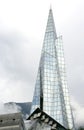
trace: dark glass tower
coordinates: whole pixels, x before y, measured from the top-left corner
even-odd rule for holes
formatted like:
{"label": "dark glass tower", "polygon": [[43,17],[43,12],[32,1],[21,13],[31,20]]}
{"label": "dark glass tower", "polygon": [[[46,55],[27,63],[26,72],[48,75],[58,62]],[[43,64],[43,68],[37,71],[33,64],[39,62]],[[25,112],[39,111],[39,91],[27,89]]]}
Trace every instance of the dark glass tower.
{"label": "dark glass tower", "polygon": [[38,106],[42,110],[48,114],[65,127],[69,129],[73,129],[74,127],[73,119],[71,109],[69,98],[68,88],[67,85],[65,69],[64,53],[63,48],[62,40],[62,36],[57,37],[56,30],[55,31],[55,26],[53,18],[52,9],[50,9],[48,19],[47,25],[45,33],[45,35],[44,39],[42,52],[39,67],[37,77],[34,94],[32,104],[31,112],[33,112]]}

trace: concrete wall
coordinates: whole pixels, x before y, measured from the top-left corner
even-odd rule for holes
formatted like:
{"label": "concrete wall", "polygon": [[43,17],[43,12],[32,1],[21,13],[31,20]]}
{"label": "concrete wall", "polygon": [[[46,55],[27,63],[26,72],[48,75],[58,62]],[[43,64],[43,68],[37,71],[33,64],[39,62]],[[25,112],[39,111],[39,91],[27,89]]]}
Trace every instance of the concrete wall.
{"label": "concrete wall", "polygon": [[10,114],[0,115],[0,130],[25,130],[24,124],[21,113],[14,113]]}

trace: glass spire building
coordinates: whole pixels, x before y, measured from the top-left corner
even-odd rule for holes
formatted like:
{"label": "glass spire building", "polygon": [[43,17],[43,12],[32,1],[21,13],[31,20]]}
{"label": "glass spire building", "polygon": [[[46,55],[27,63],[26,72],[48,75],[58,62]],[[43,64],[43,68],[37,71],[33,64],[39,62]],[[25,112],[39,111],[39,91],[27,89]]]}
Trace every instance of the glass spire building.
{"label": "glass spire building", "polygon": [[49,115],[65,127],[69,129],[73,129],[74,127],[73,118],[70,104],[69,97],[68,89],[67,85],[65,69],[64,53],[63,49],[62,36],[57,37],[55,26],[53,18],[52,9],[50,9],[45,33],[43,44],[43,45],[40,62],[38,72],[37,77],[34,94],[32,103],[31,112],[32,112],[38,107]]}

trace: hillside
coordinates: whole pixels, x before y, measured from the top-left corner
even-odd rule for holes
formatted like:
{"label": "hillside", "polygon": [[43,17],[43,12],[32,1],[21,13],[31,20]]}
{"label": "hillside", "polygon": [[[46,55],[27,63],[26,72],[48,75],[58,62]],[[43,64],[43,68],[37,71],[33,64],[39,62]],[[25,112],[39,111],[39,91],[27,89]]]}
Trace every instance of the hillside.
{"label": "hillside", "polygon": [[25,118],[30,114],[31,104],[31,102],[18,103],[14,102],[9,102],[4,104],[5,109],[9,110],[11,114],[11,112],[20,112],[21,111]]}

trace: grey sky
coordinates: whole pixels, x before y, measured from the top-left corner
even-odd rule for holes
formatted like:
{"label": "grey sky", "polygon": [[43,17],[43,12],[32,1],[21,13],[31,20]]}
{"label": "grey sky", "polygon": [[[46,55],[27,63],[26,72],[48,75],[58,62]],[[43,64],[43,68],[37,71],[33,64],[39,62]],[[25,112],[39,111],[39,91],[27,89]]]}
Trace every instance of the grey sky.
{"label": "grey sky", "polygon": [[16,101],[20,102],[31,101],[32,99],[35,83],[38,68],[41,51],[43,42],[44,35],[47,21],[50,4],[52,5],[53,12],[56,29],[58,35],[61,34],[63,35],[64,51],[65,54],[66,68],[68,83],[69,88],[71,97],[72,106],[76,109],[77,123],[78,121],[82,123],[84,119],[80,118],[81,113],[77,113],[79,112],[79,110],[84,113],[84,99],[83,101],[84,95],[84,59],[83,61],[84,53],[84,0],[30,0],[2,0],[4,1],[0,1],[0,100],[1,102]]}

